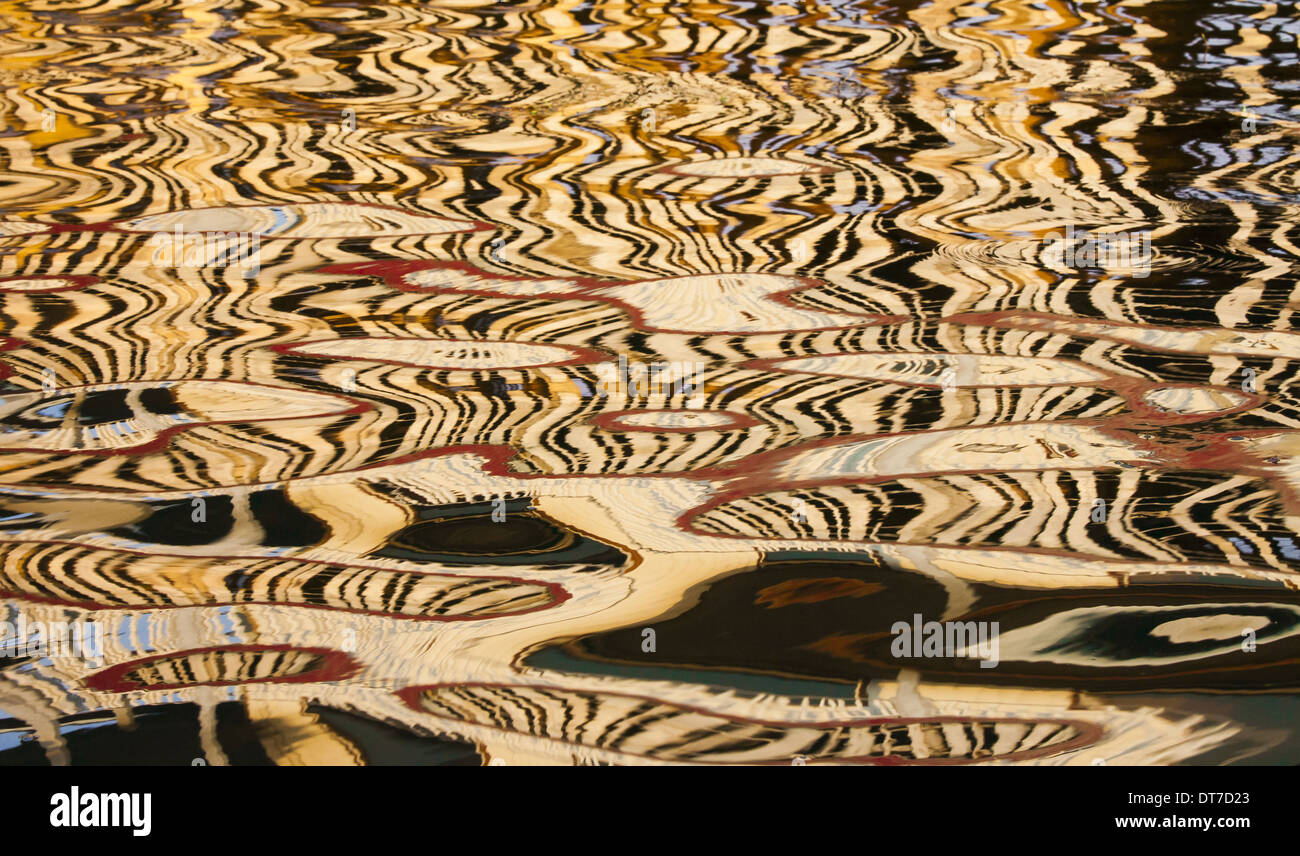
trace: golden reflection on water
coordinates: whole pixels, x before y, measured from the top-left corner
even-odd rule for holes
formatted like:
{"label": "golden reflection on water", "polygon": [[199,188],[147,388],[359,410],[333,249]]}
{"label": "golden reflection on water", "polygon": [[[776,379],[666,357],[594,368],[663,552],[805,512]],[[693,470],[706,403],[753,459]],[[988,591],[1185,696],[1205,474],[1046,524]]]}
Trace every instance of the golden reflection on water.
{"label": "golden reflection on water", "polygon": [[129,761],[304,764],[1297,763],[1295,660],[1300,654],[1297,359],[1295,83],[1297,20],[1277,3],[1084,2],[516,3],[15,2],[0,2],[0,332],[4,337],[0,433],[0,763]]}

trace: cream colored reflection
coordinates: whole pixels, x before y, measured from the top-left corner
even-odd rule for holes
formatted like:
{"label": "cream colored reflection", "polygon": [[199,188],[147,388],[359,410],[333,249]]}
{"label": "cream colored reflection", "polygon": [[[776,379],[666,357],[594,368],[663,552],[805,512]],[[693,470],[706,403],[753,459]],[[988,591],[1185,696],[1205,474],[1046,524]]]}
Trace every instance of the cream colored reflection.
{"label": "cream colored reflection", "polygon": [[[1105,606],[1063,611],[1034,624],[1002,633],[998,640],[1002,661],[1049,662],[1063,665],[1102,668],[1156,666],[1214,657],[1246,649],[1243,645],[1249,640],[1251,652],[1258,645],[1300,634],[1300,608],[1266,603],[1228,603],[1198,602],[1193,609],[1176,606]],[[1159,619],[1163,614],[1169,617],[1147,631],[1154,642],[1162,642],[1169,653],[1163,654],[1129,652],[1124,657],[1103,653],[1110,640],[1092,626],[1113,619]],[[1290,621],[1251,612],[1251,608],[1292,614]],[[1206,614],[1179,617],[1179,612],[1214,610]]]}
{"label": "cream colored reflection", "polygon": [[[779,729],[889,716],[1054,719],[1095,724],[1103,733],[1095,744],[1027,759],[1024,763],[1087,764],[1099,758],[1115,763],[1157,764],[1191,757],[1235,734],[1235,728],[1164,715],[1156,709],[1125,710],[1068,692],[934,685],[904,669],[897,680],[864,685],[856,702],[765,696],[751,699],[693,684],[559,673],[521,667],[523,656],[557,640],[628,626],[651,626],[699,584],[754,566],[764,549],[848,548],[824,542],[729,539],[693,534],[675,526],[677,514],[706,500],[713,489],[699,482],[673,479],[547,479],[488,475],[479,456],[460,454],[354,474],[304,480],[287,486],[290,498],[326,523],[331,535],[319,546],[291,550],[293,558],[462,574],[466,569],[363,556],[383,543],[385,535],[415,520],[409,506],[375,490],[389,484],[412,502],[444,505],[497,495],[534,497],[536,508],[552,519],[625,550],[634,560],[626,570],[476,565],[475,576],[509,576],[562,584],[573,597],[556,608],[531,614],[433,625],[385,617],[256,604],[139,611],[99,610],[92,617],[122,631],[106,633],[105,661],[110,666],[154,653],[245,644],[340,648],[351,635],[361,672],[340,684],[249,684],[219,691],[222,698],[244,699],[287,732],[272,741],[281,762],[322,763],[340,758],[337,740],[322,740],[315,750],[309,727],[291,707],[308,698],[468,740],[508,763],[669,763],[616,750],[532,734],[523,721],[510,731],[413,710],[392,695],[395,687],[450,683],[543,687],[589,695],[645,695],[669,705],[706,711],[728,718],[774,722]],[[211,698],[206,688],[105,693],[79,689],[89,668],[76,662],[57,661],[6,672],[0,706],[35,719],[50,758],[66,757],[49,723],[86,705],[96,707]],[[957,581],[964,579],[1055,586],[1064,579],[1037,558],[1004,552],[878,547],[892,562]],[[32,531],[10,530],[5,539],[58,538],[100,549],[151,548],[66,529],[56,522]],[[238,531],[255,525],[249,519],[226,542],[180,550],[195,555],[285,555],[284,549],[266,549]],[[1070,585],[1118,586],[1106,564],[1073,560]],[[748,755],[742,763],[787,762],[794,741]],[[22,607],[33,619],[70,610],[23,602]],[[69,492],[42,501],[57,505],[86,495]],[[187,493],[136,498],[184,499]]]}
{"label": "cream colored reflection", "polygon": [[[855,326],[861,351],[916,350],[932,339],[957,361],[936,433],[793,456],[783,474],[795,478],[907,469],[1030,470],[1021,483],[1042,516],[1056,512],[1052,478],[1062,460],[1103,469],[1143,453],[1095,426],[1057,426],[1051,388],[1013,399],[969,386],[1084,383],[1093,368],[1127,378],[1115,340],[1216,357],[1210,393],[1155,394],[1176,415],[1232,404],[1244,357],[1296,355],[1294,333],[1235,331],[1285,262],[1245,243],[1260,216],[1222,190],[1227,179],[1274,202],[1293,198],[1294,168],[1236,162],[1194,178],[1194,189],[1225,204],[1241,225],[1232,245],[1260,266],[1215,307],[1219,327],[1186,331],[1138,328],[1115,275],[1083,287],[1041,269],[1042,239],[1071,225],[1145,234],[1156,245],[1195,215],[1142,187],[1149,169],[1132,140],[1169,120],[1158,102],[1174,88],[1144,43],[1169,36],[1141,20],[1142,0],[1118,26],[1115,5],[920,3],[905,23],[850,27],[824,16],[773,26],[761,40],[739,22],[702,8],[692,25],[627,4],[599,6],[604,27],[591,33],[571,2],[501,14],[491,37],[479,34],[478,2],[339,10],[339,27],[361,24],[374,45],[365,72],[387,94],[361,98],[335,59],[321,55],[313,5],[291,0],[227,20],[210,6],[193,10],[182,30],[94,46],[92,75],[80,40],[45,41],[38,17],[59,3],[7,4],[0,112],[27,129],[41,125],[45,99],[58,99],[55,131],[0,136],[8,172],[3,198],[27,218],[1,222],[0,274],[23,278],[2,297],[8,335],[41,345],[5,354],[23,396],[35,396],[49,370],[58,387],[216,379],[273,385],[279,358],[267,347],[333,337],[332,317],[371,337],[417,337],[466,295],[569,296],[505,321],[579,346],[593,331],[632,330],[622,307],[574,298],[572,276],[590,277],[661,331],[647,337],[669,360],[696,360],[699,348],[725,357],[714,386],[753,381],[736,364],[791,356],[784,332],[804,329],[804,354],[836,354],[844,342],[814,327]],[[304,697],[474,741],[494,763],[644,762],[646,757],[450,720],[400,704],[395,687],[446,681],[560,686],[570,692],[627,693],[790,726],[866,715],[1068,717],[1104,727],[1095,747],[1044,756],[1038,763],[1173,763],[1224,743],[1236,730],[1147,708],[1123,711],[1076,693],[940,686],[913,672],[865,687],[851,706],[718,696],[697,685],[544,673],[518,666],[527,653],[562,638],[651,622],[686,600],[691,587],[750,566],[768,549],[873,550],[946,586],[951,611],[969,595],[968,581],[1117,591],[1127,582],[1188,573],[1223,582],[1288,580],[1285,571],[995,550],[872,545],[775,520],[766,537],[721,538],[681,531],[678,519],[725,487],[720,481],[669,477],[819,436],[826,428],[782,393],[807,378],[767,377],[759,390],[778,423],[749,431],[733,458],[705,457],[690,434],[666,450],[641,432],[612,454],[593,428],[573,443],[585,472],[547,440],[569,409],[588,407],[575,388],[509,439],[490,401],[471,407],[429,388],[426,371],[336,363],[318,374],[329,388],[371,394],[380,402],[340,431],[337,418],[243,402],[233,416],[296,419],[178,434],[173,456],[142,457],[129,468],[89,455],[74,472],[62,453],[14,453],[1,476],[20,515],[4,538],[73,540],[92,555],[159,549],[107,531],[144,513],[135,499],[231,496],[238,525],[216,543],[167,549],[183,558],[296,558],[435,572],[455,569],[364,556],[412,518],[410,506],[377,489],[385,481],[430,504],[530,495],[550,517],[622,548],[635,558],[630,569],[475,567],[475,573],[559,582],[574,595],[562,606],[534,614],[436,625],[276,604],[89,613],[114,625],[107,652],[115,665],[151,653],[250,643],[355,649],[363,670],[348,682],[106,694],[79,689],[85,668],[61,661],[5,671],[0,707],[34,724],[52,761],[68,759],[53,720],[88,706],[194,700],[201,705],[205,751],[216,764],[215,704],[243,698],[272,757],[284,763],[342,762],[357,754],[304,710]],[[138,216],[143,228],[265,230],[289,240],[264,243],[255,286],[236,271],[152,266],[140,235],[95,233],[102,266],[88,269],[83,235],[40,235],[70,211],[87,224]],[[865,327],[877,314],[915,315],[914,293],[869,271],[896,252],[877,219],[893,209],[894,225],[940,246],[909,265],[910,273],[950,292],[929,314],[1038,312],[1069,318],[1082,298],[1106,321],[1026,319],[1032,333],[1000,355],[979,355],[991,326],[908,323],[879,332]],[[514,446],[530,476],[487,476],[473,455],[338,474],[375,463],[386,429],[415,425],[395,454],[441,448],[468,423],[479,442]],[[285,483],[292,500],[329,524],[327,541],[310,549],[269,551],[249,507],[250,486]],[[915,139],[882,98],[891,70],[931,46],[952,60],[909,77],[906,109],[944,138],[897,169],[862,152]],[[379,259],[463,261],[522,280],[419,271],[406,282],[452,295],[395,293],[390,282],[319,273],[321,265]],[[36,268],[48,275],[95,273],[103,281],[75,295],[77,312],[53,322],[26,279]],[[874,411],[889,382],[930,384],[930,361],[917,360],[844,406],[844,431],[879,434]],[[122,103],[184,105],[139,118],[136,138],[99,124],[105,72]],[[290,93],[350,107],[353,121],[297,120],[280,99]],[[761,72],[743,83],[725,75],[724,51],[795,64],[788,77]],[[786,128],[806,151],[753,158],[745,144],[772,127]],[[1260,112],[1282,100],[1249,62],[1230,71]],[[828,58],[853,70],[856,99],[798,64]],[[1122,27],[1128,64],[1083,58],[1080,50]],[[1293,437],[1243,440],[1289,473]],[[497,193],[470,212],[461,209],[470,163]],[[1075,363],[1052,359],[1072,333],[1102,339]],[[1290,130],[1262,120],[1242,145],[1277,144]],[[1100,395],[1086,415],[1061,405],[1071,419],[1113,416],[1125,401]],[[703,44],[718,52],[697,72],[668,68]],[[1230,56],[1256,55],[1264,33],[1243,26]],[[780,292],[811,274],[829,288],[784,300]],[[1153,266],[1166,271],[1200,263],[1156,248]],[[1125,168],[1112,182],[1080,132]],[[84,610],[6,600],[46,619]],[[1272,243],[1295,252],[1286,220],[1268,226]],[[496,38],[515,40],[511,68],[494,63]],[[56,544],[42,554],[56,574],[74,558]],[[829,380],[805,395],[815,405],[845,390]],[[1169,624],[1166,638],[1188,639],[1214,628]],[[1033,431],[972,425],[1035,417]],[[88,489],[38,492],[29,486],[62,480]],[[1094,551],[1079,519],[1065,541]],[[567,39],[518,37],[539,22]],[[347,176],[333,176],[322,147],[346,161]],[[182,65],[160,82],[139,69]],[[193,572],[179,591],[202,590],[208,578]],[[752,762],[799,751],[793,739]],[[95,574],[97,563],[80,553],[77,574]],[[264,204],[238,211],[251,189]],[[495,229],[468,232],[470,215]],[[517,100],[521,68],[531,89]],[[857,501],[854,527],[871,511]],[[550,371],[553,389],[572,379]]]}

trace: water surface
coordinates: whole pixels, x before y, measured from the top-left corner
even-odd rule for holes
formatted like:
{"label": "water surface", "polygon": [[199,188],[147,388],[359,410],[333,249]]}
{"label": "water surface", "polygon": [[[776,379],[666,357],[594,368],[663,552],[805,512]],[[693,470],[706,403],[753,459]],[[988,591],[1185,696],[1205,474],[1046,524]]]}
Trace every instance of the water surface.
{"label": "water surface", "polygon": [[1296,390],[1300,179],[1295,116],[1300,21],[1286,3],[888,0],[802,3],[400,2],[8,0],[0,8],[0,622],[0,764],[1296,764],[1300,646],[1300,403]]}

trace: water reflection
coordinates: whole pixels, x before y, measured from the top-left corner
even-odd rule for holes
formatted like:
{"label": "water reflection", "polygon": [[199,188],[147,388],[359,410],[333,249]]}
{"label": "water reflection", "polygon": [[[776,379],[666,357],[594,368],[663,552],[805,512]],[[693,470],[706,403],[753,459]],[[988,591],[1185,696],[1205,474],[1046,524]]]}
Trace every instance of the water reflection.
{"label": "water reflection", "polygon": [[918,2],[604,4],[600,2],[170,3],[7,1],[0,41],[0,335],[0,763],[1051,764],[1298,763],[1294,664],[1300,653],[1296,359],[1294,83],[1300,22],[1274,3]]}

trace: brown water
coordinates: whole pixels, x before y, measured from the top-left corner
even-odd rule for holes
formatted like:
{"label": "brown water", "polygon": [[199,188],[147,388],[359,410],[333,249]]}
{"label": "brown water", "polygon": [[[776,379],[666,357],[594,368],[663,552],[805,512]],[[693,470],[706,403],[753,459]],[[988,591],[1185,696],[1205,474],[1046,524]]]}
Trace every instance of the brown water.
{"label": "brown water", "polygon": [[1297,18],[1288,4],[1252,2],[1075,2],[590,3],[19,2],[0,2],[0,623],[0,763],[553,764],[1035,763],[1056,764],[1299,763],[1300,547],[1297,242]]}

